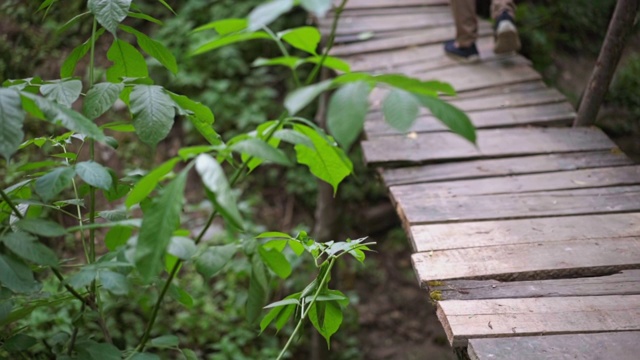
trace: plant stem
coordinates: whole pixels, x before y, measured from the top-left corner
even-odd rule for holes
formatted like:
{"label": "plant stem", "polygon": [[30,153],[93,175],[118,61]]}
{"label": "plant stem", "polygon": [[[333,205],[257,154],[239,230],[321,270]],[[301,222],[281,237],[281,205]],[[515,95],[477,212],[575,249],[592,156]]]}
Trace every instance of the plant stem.
{"label": "plant stem", "polygon": [[307,307],[299,320],[293,332],[282,350],[279,355],[277,359],[278,360],[282,359],[286,352],[293,342],[297,334],[301,328],[310,310],[316,301],[320,293],[324,287],[329,278],[332,268],[335,264],[336,258],[332,257],[329,264],[328,268],[320,282],[317,289],[311,302]]}
{"label": "plant stem", "polygon": [[349,0],[342,0],[341,4],[336,8],[332,25],[328,40],[320,60],[313,69],[304,85],[309,85],[313,83],[318,75],[326,60],[328,56],[331,49],[333,48],[339,20]]}
{"label": "plant stem", "polygon": [[[95,48],[97,25],[96,17],[94,15],[93,21],[91,39],[89,70],[89,88],[93,87],[94,83],[95,59]],[[95,209],[96,189],[92,185],[90,188],[89,220],[89,224],[95,223]],[[91,228],[89,231],[89,263],[95,262],[96,255],[95,248],[95,229]],[[90,158],[93,162],[95,159],[95,139],[89,139],[90,149]],[[92,285],[92,293],[95,293],[95,281]]]}
{"label": "plant stem", "polygon": [[[263,29],[277,44],[284,57],[290,57],[290,55],[280,38],[269,28],[266,26],[264,26]],[[296,89],[297,88],[301,87],[301,83],[298,75],[295,68],[291,68],[292,73],[295,85]]]}
{"label": "plant stem", "polygon": [[11,209],[19,219],[23,219],[24,217],[23,215],[16,206],[2,189],[0,189],[0,197],[8,204]]}

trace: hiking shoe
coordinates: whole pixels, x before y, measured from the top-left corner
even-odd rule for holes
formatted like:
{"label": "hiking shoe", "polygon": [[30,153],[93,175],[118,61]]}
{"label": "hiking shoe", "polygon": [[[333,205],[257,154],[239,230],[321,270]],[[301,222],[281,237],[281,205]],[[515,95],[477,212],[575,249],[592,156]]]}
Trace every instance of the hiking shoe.
{"label": "hiking shoe", "polygon": [[444,46],[445,54],[453,58],[458,61],[468,63],[476,62],[480,60],[480,56],[475,43],[470,46],[466,47],[457,47],[455,44],[455,40],[445,41]]}
{"label": "hiking shoe", "polygon": [[510,14],[505,11],[495,20],[494,35],[494,53],[499,54],[503,54],[513,52],[520,50],[521,46],[520,40],[514,20]]}

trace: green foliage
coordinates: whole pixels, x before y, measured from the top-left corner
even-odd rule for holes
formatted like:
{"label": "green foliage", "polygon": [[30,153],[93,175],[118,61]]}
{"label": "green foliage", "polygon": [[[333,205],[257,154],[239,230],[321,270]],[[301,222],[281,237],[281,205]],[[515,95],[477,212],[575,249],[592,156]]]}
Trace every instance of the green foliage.
{"label": "green foliage", "polygon": [[[439,93],[454,93],[446,83],[420,81],[400,75],[374,75],[351,73],[347,63],[328,56],[329,48],[318,53],[319,31],[311,27],[296,27],[275,33],[270,24],[298,4],[292,0],[276,0],[256,6],[244,20],[230,19],[203,25],[193,36],[215,30],[218,36],[198,47],[194,54],[203,54],[219,47],[259,38],[281,52],[276,61],[266,60],[263,64],[284,65],[294,89],[277,108],[280,116],[265,115],[253,131],[224,134],[226,143],[213,128],[215,118],[209,106],[154,84],[152,61],[146,61],[140,49],[180,79],[190,76],[179,72],[173,53],[163,44],[131,26],[120,24],[129,17],[161,23],[143,10],[144,3],[127,0],[87,0],[90,14],[74,16],[68,26],[85,22],[91,26],[91,38],[72,51],[61,70],[64,78],[44,81],[38,77],[4,82],[0,94],[0,128],[15,136],[0,148],[6,164],[27,150],[35,152],[47,145],[54,160],[21,167],[28,176],[0,192],[0,321],[7,325],[1,333],[0,356],[36,354],[62,358],[111,359],[159,359],[157,353],[195,357],[174,331],[174,313],[165,309],[166,295],[188,309],[198,307],[198,299],[180,285],[182,270],[196,270],[208,280],[229,268],[241,266],[243,292],[226,309],[245,316],[248,325],[258,321],[274,287],[273,275],[287,281],[306,256],[314,263],[318,275],[302,290],[272,305],[259,327],[264,331],[272,322],[281,331],[290,318],[296,318],[296,325],[278,358],[284,358],[307,320],[330,343],[331,338],[341,326],[348,297],[328,287],[333,267],[344,254],[363,262],[371,244],[364,239],[318,243],[302,231],[294,237],[282,232],[257,233],[239,203],[242,195],[234,189],[241,180],[261,165],[307,166],[312,175],[332,185],[335,191],[354,168],[346,154],[363,129],[370,91],[375,85],[404,92],[429,109],[453,131],[475,142],[475,132],[465,114],[436,98]],[[177,117],[183,117],[203,137],[197,146],[179,148],[177,156],[151,169],[145,175],[122,173],[99,162],[108,145],[118,154],[118,139],[127,134],[153,146],[168,138]],[[54,343],[52,334],[32,332],[19,321],[48,306],[59,306],[73,314],[72,320],[59,327],[63,335]],[[300,115],[323,92],[336,90],[329,104],[329,134]],[[187,228],[195,217],[186,201],[191,196],[209,199],[204,227],[193,233]],[[22,142],[26,122],[43,121],[64,129],[63,133],[30,138]],[[216,219],[233,237],[223,244],[208,242],[208,232]],[[131,122],[114,122],[106,115],[119,98],[127,107]],[[143,316],[145,326],[118,326],[123,308]],[[335,79],[315,84],[315,78],[322,66],[347,72]],[[302,7],[319,15],[329,10],[331,1],[301,1]],[[85,82],[73,77],[80,61],[88,55],[88,77]],[[410,128],[412,110],[399,121],[389,114],[389,123]],[[56,278],[59,287],[42,292],[39,282]],[[105,53],[96,41],[103,33],[113,41]],[[50,245],[61,239],[73,249],[71,258],[59,247]],[[48,11],[58,5],[54,0],[43,1],[40,11]],[[226,345],[224,339],[216,339],[218,349]],[[164,0],[158,0],[168,11],[174,11]],[[106,64],[106,71],[100,73],[98,63]],[[158,337],[156,323],[164,323]],[[128,41],[135,38],[137,47]]]}
{"label": "green foliage", "polygon": [[625,63],[621,65],[615,76],[614,80],[609,91],[607,101],[611,104],[631,109],[635,116],[640,115],[640,100],[637,95],[640,91],[640,55],[632,55]]}

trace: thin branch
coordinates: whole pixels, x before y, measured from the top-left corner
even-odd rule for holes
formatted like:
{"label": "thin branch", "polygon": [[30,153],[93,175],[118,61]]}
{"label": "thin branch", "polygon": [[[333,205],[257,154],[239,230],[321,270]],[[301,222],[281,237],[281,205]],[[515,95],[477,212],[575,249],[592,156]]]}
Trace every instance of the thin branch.
{"label": "thin branch", "polygon": [[322,56],[320,60],[313,69],[310,75],[304,85],[309,85],[313,83],[318,75],[326,60],[328,56],[331,49],[333,48],[337,31],[338,24],[341,16],[349,0],[342,0],[341,4],[336,8],[329,37]]}

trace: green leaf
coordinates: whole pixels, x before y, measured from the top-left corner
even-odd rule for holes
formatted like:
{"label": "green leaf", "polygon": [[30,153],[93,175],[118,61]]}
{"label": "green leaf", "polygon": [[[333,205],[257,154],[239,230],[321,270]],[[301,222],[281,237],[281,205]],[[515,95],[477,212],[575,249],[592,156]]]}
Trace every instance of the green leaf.
{"label": "green leaf", "polygon": [[261,332],[264,332],[268,325],[275,320],[276,322],[276,328],[278,331],[282,329],[288,320],[294,312],[298,304],[301,293],[297,293],[287,296],[283,301],[277,302],[282,304],[279,306],[273,306],[277,303],[273,303],[264,308],[273,307],[264,317],[260,323]]}
{"label": "green leaf", "polygon": [[342,150],[329,142],[313,129],[306,126],[299,125],[295,125],[294,129],[309,137],[314,144],[313,148],[303,145],[296,145],[295,148],[298,162],[308,166],[311,172],[320,179],[332,185],[335,193],[341,181],[353,171],[353,165]]}
{"label": "green leaf", "polygon": [[310,148],[314,147],[313,143],[309,138],[309,137],[303,134],[291,129],[283,129],[275,132],[273,137],[294,145],[302,144]]}
{"label": "green leaf", "polygon": [[129,294],[129,284],[126,276],[116,272],[105,270],[101,270],[98,274],[98,278],[103,288],[108,291],[115,295],[121,295],[123,296]]}
{"label": "green leaf", "polygon": [[170,96],[180,109],[184,112],[188,113],[187,117],[202,136],[212,145],[218,145],[222,143],[220,135],[216,133],[212,126],[215,120],[214,115],[208,107],[199,102],[194,101],[185,96],[179,95],[169,92]]}
{"label": "green leaf", "polygon": [[132,34],[136,37],[138,45],[149,55],[154,58],[174,74],[178,74],[178,66],[175,57],[168,48],[167,48],[161,43],[152,39],[145,34],[131,27],[124,25],[120,25],[120,28],[127,32]]}
{"label": "green leaf", "polygon": [[173,284],[171,284],[169,288],[169,295],[174,299],[186,307],[186,308],[190,309],[194,306],[194,301],[192,297],[188,292],[181,288]]}
{"label": "green leaf", "polygon": [[265,232],[256,236],[256,239],[271,238],[275,238],[290,239],[291,237],[289,234],[281,232]]}
{"label": "green leaf", "polygon": [[[68,78],[73,76],[76,67],[78,63],[89,51],[91,47],[91,38],[82,44],[73,49],[72,52],[68,55],[60,69],[60,78]],[[96,42],[104,32],[104,29],[99,29],[95,35]]]}
{"label": "green leaf", "polygon": [[47,120],[53,123],[59,123],[68,129],[95,139],[102,142],[106,140],[106,138],[102,130],[94,123],[83,115],[69,108],[60,105],[45,98],[24,92],[21,95],[35,102],[35,103]]}
{"label": "green leaf", "polygon": [[177,336],[173,335],[164,335],[155,338],[151,340],[149,344],[151,347],[164,348],[174,348],[178,347],[179,343],[179,339]]}
{"label": "green leaf", "polygon": [[37,339],[33,337],[20,333],[19,333],[7,339],[4,343],[2,347],[5,350],[10,353],[15,353],[25,351],[37,344]]}
{"label": "green leaf", "polygon": [[135,18],[148,21],[161,26],[165,24],[160,20],[151,16],[150,15],[139,12],[129,12],[127,17],[134,18]]}
{"label": "green leaf", "polygon": [[149,281],[162,270],[162,260],[164,255],[171,240],[172,234],[179,224],[184,198],[184,192],[186,184],[187,172],[183,171],[164,188],[159,197],[145,213],[138,239],[135,251],[135,263],[139,273],[146,282]]}
{"label": "green leaf", "polygon": [[180,350],[185,358],[187,360],[197,360],[199,359],[197,355],[193,350],[189,349],[180,349]]}
{"label": "green leaf", "polygon": [[122,40],[114,39],[114,41],[107,53],[107,57],[113,64],[113,66],[109,67],[106,74],[107,80],[110,82],[116,83],[121,82],[121,78],[145,78],[149,76],[147,65],[143,56],[135,47]]}
{"label": "green leaf", "polygon": [[130,106],[133,117],[133,124],[139,137],[143,142],[154,145],[165,138],[169,133],[174,123],[174,119],[175,113],[173,101],[161,86],[149,85],[136,85],[133,90],[130,96]]}
{"label": "green leaf", "polygon": [[119,226],[115,226],[106,233],[105,238],[105,244],[110,251],[115,251],[118,247],[123,246],[127,243],[128,239],[132,236],[133,230],[131,227]]}
{"label": "green leaf", "polygon": [[6,247],[10,249],[14,253],[24,259],[39,265],[58,267],[58,260],[56,255],[52,250],[41,243],[35,237],[22,232],[14,232],[6,235],[0,239],[0,243],[4,243]]}
{"label": "green leaf", "polygon": [[41,86],[41,92],[45,97],[66,107],[70,107],[79,97],[82,91],[82,82],[79,80],[57,80]]}
{"label": "green leaf", "polygon": [[161,360],[161,359],[158,355],[149,353],[137,353],[133,355],[130,360]]}
{"label": "green leaf", "polygon": [[329,103],[327,114],[327,125],[330,132],[344,149],[348,149],[358,137],[364,126],[365,118],[369,108],[368,96],[371,89],[368,83],[364,82],[356,82],[345,85],[334,93]]}
{"label": "green leaf", "polygon": [[24,138],[23,125],[25,117],[25,113],[22,107],[20,95],[17,91],[10,89],[0,88],[0,154],[8,161],[13,154],[17,151]]}
{"label": "green leaf", "polygon": [[119,97],[121,92],[124,90],[124,84],[120,83],[116,84],[112,83],[100,83],[94,85],[87,93],[83,105],[83,113],[90,119],[96,119],[107,111],[112,107]]}
{"label": "green leaf", "polygon": [[294,0],[273,0],[258,6],[252,10],[248,17],[248,31],[255,31],[260,29],[264,26],[268,25],[283,14],[291,10],[294,4]]}
{"label": "green leaf", "polygon": [[79,341],[76,345],[76,349],[78,352],[79,358],[85,360],[85,359],[96,360],[121,360],[122,358],[120,351],[113,345],[104,343],[98,343],[92,340],[83,339]]}
{"label": "green leaf", "polygon": [[67,279],[67,283],[71,286],[76,289],[81,289],[91,284],[96,278],[98,274],[96,270],[92,268],[83,268],[78,272],[73,275]]}
{"label": "green leaf", "polygon": [[316,50],[321,40],[321,36],[320,32],[317,28],[309,26],[305,26],[282,32],[278,34],[281,38],[281,39],[297,49],[301,50],[313,55],[317,55]]}
{"label": "green leaf", "polygon": [[233,33],[238,32],[245,29],[248,25],[248,20],[239,18],[229,18],[208,23],[197,28],[191,32],[194,33],[212,29],[216,31],[220,35],[225,35]]}
{"label": "green leaf", "polygon": [[94,187],[107,191],[111,188],[112,184],[112,179],[110,174],[108,170],[101,165],[93,161],[87,161],[83,162],[80,162],[75,165],[75,169],[78,176],[82,179],[88,184]]}
{"label": "green leaf", "polygon": [[129,208],[145,199],[156,187],[159,181],[173,169],[180,160],[179,158],[172,158],[162,164],[138,181],[129,194],[124,204]]}
{"label": "green leaf", "polygon": [[115,36],[118,26],[126,17],[129,11],[131,4],[131,0],[88,0],[88,9],[95,15],[97,20],[101,25]]}
{"label": "green leaf", "polygon": [[419,104],[413,95],[403,90],[393,89],[386,97],[382,105],[382,109],[386,122],[388,123],[394,128],[402,132],[405,132],[409,130],[417,118],[419,111]]}
{"label": "green leaf", "polygon": [[163,6],[175,15],[177,15],[177,14],[171,6],[164,0],[158,0]]}
{"label": "green leaf", "polygon": [[287,157],[283,151],[273,147],[261,139],[254,138],[250,138],[234,144],[230,147],[234,151],[267,161],[273,163],[288,166],[292,165],[291,161]]}
{"label": "green leaf", "polygon": [[172,255],[182,260],[188,260],[192,258],[195,254],[197,250],[195,243],[192,239],[185,237],[175,236],[171,238],[167,252]]}
{"label": "green leaf", "polygon": [[53,170],[39,178],[35,182],[35,192],[46,202],[51,200],[63,190],[70,186],[75,175],[75,170],[71,167],[60,167]]}
{"label": "green leaf", "polygon": [[283,254],[275,249],[266,249],[263,245],[258,248],[260,256],[267,266],[282,279],[288,278],[291,274],[292,270],[291,265]]}
{"label": "green leaf", "polygon": [[298,67],[303,62],[300,58],[296,57],[288,56],[290,57],[280,57],[269,59],[261,58],[257,58],[251,65],[255,67],[266,66],[277,66],[279,65],[288,67],[294,69]]}
{"label": "green leaf", "polygon": [[292,116],[296,114],[314,100],[318,96],[332,86],[332,80],[327,80],[315,84],[297,89],[286,96],[284,104],[290,115]]}
{"label": "green leaf", "polygon": [[196,270],[207,279],[212,277],[215,275],[233,258],[237,251],[237,246],[234,244],[227,244],[229,245],[217,246],[213,246],[208,248],[200,255],[195,259]]}
{"label": "green leaf", "polygon": [[420,104],[421,104],[430,110],[433,115],[437,118],[453,132],[461,136],[474,144],[476,143],[476,132],[474,126],[468,117],[464,112],[450,104],[438,98],[427,96],[416,96]]}
{"label": "green leaf", "polygon": [[320,18],[324,17],[332,5],[332,0],[300,0],[300,3],[304,9],[310,12],[314,13],[314,15]]}
{"label": "green leaf", "polygon": [[243,228],[241,216],[237,208],[237,202],[231,191],[229,184],[225,175],[224,171],[220,165],[214,158],[207,154],[201,154],[196,158],[195,163],[196,169],[200,176],[206,188],[214,195],[213,200],[215,207],[226,220],[236,227],[241,229]]}
{"label": "green leaf", "polygon": [[312,305],[309,312],[309,318],[316,330],[326,339],[328,347],[330,348],[330,337],[337,332],[343,320],[343,315],[339,304],[335,301],[329,301],[327,302],[317,302]]}
{"label": "green leaf", "polygon": [[255,322],[259,317],[263,310],[263,307],[267,301],[268,297],[269,283],[265,267],[264,265],[258,256],[253,256],[251,260],[252,266],[248,297],[246,305],[246,314],[247,320],[251,323]]}
{"label": "green leaf", "polygon": [[17,293],[28,293],[34,291],[37,287],[37,283],[35,282],[33,274],[29,267],[20,261],[4,254],[0,254],[0,285],[1,285]]}
{"label": "green leaf", "polygon": [[26,218],[20,220],[13,225],[24,231],[37,235],[45,237],[57,237],[66,235],[68,233],[64,227],[57,223],[49,220],[36,218]]}
{"label": "green leaf", "polygon": [[[323,62],[323,66],[331,69],[347,73],[349,73],[351,70],[350,64],[341,59],[331,56],[327,56]],[[320,62],[322,58],[321,56],[315,56],[317,57],[312,57],[305,60],[307,62],[316,64]]]}
{"label": "green leaf", "polygon": [[267,33],[262,31],[257,32],[245,33],[239,33],[222,36],[216,38],[202,45],[195,50],[189,55],[193,56],[198,55],[217,49],[224,46],[229,45],[234,43],[260,39],[272,39]]}

